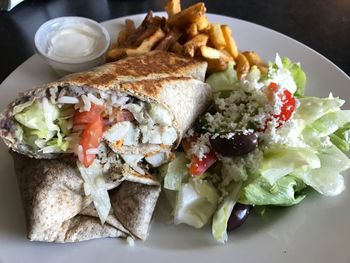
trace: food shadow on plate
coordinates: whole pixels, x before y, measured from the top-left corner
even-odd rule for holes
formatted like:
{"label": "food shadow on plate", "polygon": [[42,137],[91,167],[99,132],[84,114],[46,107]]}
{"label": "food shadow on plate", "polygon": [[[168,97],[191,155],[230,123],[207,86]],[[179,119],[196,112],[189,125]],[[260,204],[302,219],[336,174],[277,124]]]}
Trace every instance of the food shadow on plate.
{"label": "food shadow on plate", "polygon": [[1,161],[0,170],[0,208],[1,212],[0,221],[0,236],[4,237],[6,236],[10,237],[19,236],[24,238],[26,232],[25,227],[24,214],[20,197],[19,191],[17,185],[17,181],[15,173],[13,167],[13,163],[8,152],[2,144],[0,146],[0,157]]}
{"label": "food shadow on plate", "polygon": [[[189,250],[213,247],[217,245],[220,246],[214,239],[211,232],[211,226],[209,225],[201,229],[196,229],[184,224],[176,225],[172,224],[171,214],[171,210],[168,206],[162,194],[158,203],[154,217],[154,221],[150,231],[148,239],[143,245],[147,247],[168,250]],[[264,210],[256,208],[252,209],[245,223],[238,228],[228,233],[228,242],[223,246],[228,246],[237,244],[237,242],[246,242],[258,235],[274,235],[274,226],[282,224],[286,217],[295,216],[300,218],[300,214],[303,214],[301,205],[293,207],[266,207]],[[164,235],[170,236],[172,238],[164,238]],[[300,225],[294,227],[299,229]]]}

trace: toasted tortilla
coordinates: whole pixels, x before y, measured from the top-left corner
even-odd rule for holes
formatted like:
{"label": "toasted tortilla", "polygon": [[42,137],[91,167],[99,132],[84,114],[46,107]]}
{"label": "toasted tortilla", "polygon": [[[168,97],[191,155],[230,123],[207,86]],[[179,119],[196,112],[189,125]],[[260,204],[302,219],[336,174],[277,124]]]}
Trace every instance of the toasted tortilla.
{"label": "toasted tortilla", "polygon": [[[160,190],[160,185],[147,185],[131,182],[124,182],[118,187],[117,183],[109,193],[112,204],[112,209],[105,223],[102,226],[90,197],[85,195],[83,187],[83,181],[73,159],[67,158],[48,160],[37,160],[12,152],[14,164],[25,213],[28,239],[32,241],[61,242],[74,242],[105,237],[131,237],[145,240],[147,235],[154,208],[158,198]],[[121,201],[125,199],[134,201],[130,202]]]}
{"label": "toasted tortilla", "polygon": [[101,66],[89,71],[70,75],[62,79],[36,88],[22,94],[13,102],[8,107],[5,111],[0,114],[0,135],[8,147],[15,151],[31,157],[48,159],[60,157],[63,154],[51,153],[43,153],[38,151],[34,151],[27,145],[17,138],[16,133],[17,122],[14,119],[14,107],[29,101],[33,101],[44,97],[49,98],[58,94],[63,91],[68,90],[78,96],[81,94],[93,91],[112,91],[125,93],[146,102],[154,102],[158,103],[167,109],[173,115],[173,126],[176,130],[178,135],[173,147],[177,146],[181,140],[182,136],[195,120],[206,108],[212,97],[211,89],[209,85],[203,82],[207,66],[206,62],[187,58],[181,57],[172,53],[161,51],[154,51],[142,56],[129,58]]}
{"label": "toasted tortilla", "polygon": [[126,181],[124,181],[121,186],[114,190],[111,195],[111,201],[114,212],[115,217],[130,231],[132,235],[142,240],[146,239],[148,232],[144,229],[148,229],[157,200],[159,196],[160,191],[160,187],[158,186],[145,185]]}

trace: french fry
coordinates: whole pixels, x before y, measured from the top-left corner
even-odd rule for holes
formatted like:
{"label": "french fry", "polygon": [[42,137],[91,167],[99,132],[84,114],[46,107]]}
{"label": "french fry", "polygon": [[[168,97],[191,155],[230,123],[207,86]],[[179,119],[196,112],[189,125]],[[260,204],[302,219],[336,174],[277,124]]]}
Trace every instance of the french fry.
{"label": "french fry", "polygon": [[258,65],[258,67],[261,73],[261,75],[267,75],[268,73],[268,67],[265,65]]}
{"label": "french fry", "polygon": [[198,31],[200,31],[200,32],[206,29],[210,26],[210,24],[207,17],[204,15],[202,16],[201,16],[195,19],[194,22],[197,26]]}
{"label": "french fry", "polygon": [[244,78],[248,73],[251,67],[255,65],[259,68],[262,74],[267,74],[267,67],[257,53],[253,51],[239,52],[231,30],[228,25],[215,24],[211,24],[205,14],[206,8],[202,1],[182,10],[180,0],[168,0],[165,9],[168,15],[168,19],[157,16],[153,16],[152,11],[148,12],[141,24],[136,29],[133,21],[129,20],[125,20],[125,28],[119,33],[116,47],[112,48],[107,54],[107,61],[113,61],[128,56],[134,56],[146,53],[152,50],[166,50],[178,54],[201,59],[205,59],[208,63],[208,72],[211,73],[226,70],[229,60],[234,64],[239,79]]}
{"label": "french fry", "polygon": [[178,42],[177,41],[175,42],[171,45],[169,50],[172,52],[176,53],[177,54],[182,55],[183,53],[183,49],[184,49],[183,45],[182,45]]}
{"label": "french fry", "polygon": [[232,35],[232,32],[228,25],[222,25],[221,27],[224,38],[226,43],[226,47],[225,49],[230,53],[233,58],[236,58],[238,54],[238,50],[237,45]]}
{"label": "french fry", "polygon": [[135,48],[131,48],[125,49],[126,52],[128,56],[136,56],[141,55],[148,52],[152,50],[152,49],[156,44],[158,42],[165,37],[165,34],[160,27],[159,27],[154,34],[147,38],[143,40],[143,41],[139,47]]}
{"label": "french fry", "polygon": [[267,75],[268,71],[268,68],[264,61],[261,58],[255,51],[246,51],[242,53],[247,59],[249,61],[250,67],[254,66],[255,65],[258,67],[262,75]]}
{"label": "french fry", "polygon": [[161,23],[162,21],[156,17],[155,16],[152,20],[151,24],[148,25],[144,30],[134,41],[133,45],[136,47],[137,47],[142,44],[142,42],[146,39],[147,39],[156,33],[157,30],[161,27]]}
{"label": "french fry", "polygon": [[190,24],[188,28],[186,30],[186,34],[190,39],[196,37],[194,36],[198,35],[199,32],[198,31],[197,24],[195,23],[191,23],[193,24]]}
{"label": "french fry", "polygon": [[143,54],[147,53],[147,51],[142,49],[132,48],[126,48],[125,51],[128,57],[138,56]]}
{"label": "french fry", "polygon": [[250,69],[249,61],[248,60],[243,54],[239,53],[236,58],[236,69],[238,77],[238,79],[241,79],[245,77],[248,73]]}
{"label": "french fry", "polygon": [[242,53],[248,60],[250,65],[251,66],[255,65],[260,66],[258,65],[263,65],[265,64],[261,58],[256,52],[252,51],[246,51]]}
{"label": "french fry", "polygon": [[224,49],[226,45],[226,42],[223,33],[221,29],[221,25],[219,24],[212,24],[209,31],[210,39],[210,40],[214,47],[218,49]]}
{"label": "french fry", "polygon": [[216,49],[206,46],[203,46],[199,48],[201,49],[200,50],[201,54],[204,58],[215,59],[219,59],[221,56],[220,52]]}
{"label": "french fry", "polygon": [[125,28],[118,34],[117,43],[117,47],[124,47],[126,46],[126,42],[129,36],[133,34],[134,33],[136,29],[135,26],[134,21],[130,20],[131,19],[126,19],[125,22]]}
{"label": "french fry", "polygon": [[231,60],[234,61],[234,58],[232,56],[227,50],[223,49],[224,50],[218,50],[222,53],[223,57],[227,60]]}
{"label": "french fry", "polygon": [[169,25],[174,26],[183,27],[194,22],[197,19],[205,14],[206,10],[204,3],[200,2],[199,2],[170,17],[169,16],[168,23]]}
{"label": "french fry", "polygon": [[124,48],[113,48],[108,51],[106,55],[106,62],[110,62],[114,61],[127,57],[127,54]]}
{"label": "french fry", "polygon": [[169,0],[166,5],[165,8],[166,13],[167,11],[168,17],[171,17],[180,12],[181,12],[181,7],[180,0]]}
{"label": "french fry", "polygon": [[126,43],[128,35],[126,28],[124,28],[124,29],[120,31],[117,38],[117,42],[116,46],[119,48],[125,47],[126,45]]}
{"label": "french fry", "polygon": [[205,46],[204,45],[200,47],[200,52],[202,56],[202,57],[210,59],[221,59],[226,62],[229,61],[233,61],[233,58],[228,54],[227,54],[221,50],[216,49],[211,47]]}
{"label": "french fry", "polygon": [[198,49],[199,48],[206,45],[210,36],[203,34],[199,34],[184,44],[184,46],[183,53],[191,57],[194,57],[195,54]]}
{"label": "french fry", "polygon": [[221,58],[215,59],[211,59],[207,58],[205,59],[208,63],[207,73],[208,72],[210,74],[214,72],[216,72],[223,71],[227,69],[227,65],[228,65],[226,61]]}
{"label": "french fry", "polygon": [[[157,50],[163,50],[165,51],[169,49],[172,45],[173,44],[180,38],[182,34],[181,33],[177,28],[173,28],[159,43],[154,49]],[[181,51],[182,53],[182,50]]]}

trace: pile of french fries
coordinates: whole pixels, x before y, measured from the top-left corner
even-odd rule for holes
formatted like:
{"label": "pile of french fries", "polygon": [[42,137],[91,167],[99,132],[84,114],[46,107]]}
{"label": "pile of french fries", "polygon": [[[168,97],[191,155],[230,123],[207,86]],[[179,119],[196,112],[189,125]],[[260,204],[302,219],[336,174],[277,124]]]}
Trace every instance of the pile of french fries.
{"label": "pile of french fries", "polygon": [[197,3],[185,9],[181,8],[180,0],[169,0],[165,6],[165,10],[168,15],[168,19],[153,15],[150,10],[141,24],[136,28],[132,20],[126,19],[125,24],[125,28],[119,33],[116,44],[107,54],[107,62],[115,61],[125,57],[141,55],[152,50],[161,50],[173,52],[185,56],[206,60],[208,63],[208,73],[216,72],[226,70],[229,61],[232,61],[235,68],[240,79],[245,77],[253,65],[258,66],[262,73],[266,73],[267,67],[257,53],[253,51],[244,52],[240,53],[233,37],[231,29],[227,25],[215,24],[210,23],[206,15],[206,8],[203,2]]}

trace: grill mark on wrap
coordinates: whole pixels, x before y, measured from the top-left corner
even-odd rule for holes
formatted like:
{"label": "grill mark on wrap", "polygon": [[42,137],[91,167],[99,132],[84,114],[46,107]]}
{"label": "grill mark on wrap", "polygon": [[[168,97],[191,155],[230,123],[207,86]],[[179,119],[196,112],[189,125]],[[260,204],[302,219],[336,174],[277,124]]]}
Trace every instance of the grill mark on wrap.
{"label": "grill mark on wrap", "polygon": [[[136,81],[141,78],[144,79],[158,79],[169,75],[169,74],[181,76],[185,75],[184,69],[198,66],[201,62],[197,60],[188,59],[169,52],[156,51],[139,57],[131,57],[107,64],[104,66],[99,67],[99,71],[94,70],[89,73],[80,74],[80,73],[69,75],[65,79],[76,84],[83,84],[88,85],[92,83],[97,86],[106,87],[119,83],[123,83],[132,81]],[[103,71],[100,70],[104,68],[107,69]],[[135,69],[135,64],[138,67]]]}
{"label": "grill mark on wrap", "polygon": [[150,95],[156,97],[159,95],[164,88],[164,84],[168,83],[166,82],[180,81],[178,82],[190,80],[192,78],[188,77],[167,77],[162,79],[154,80],[140,80],[135,82],[125,83],[121,84],[121,88],[129,91],[131,90],[138,93]]}

